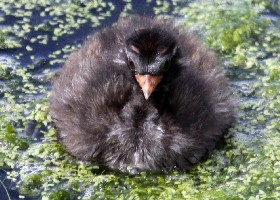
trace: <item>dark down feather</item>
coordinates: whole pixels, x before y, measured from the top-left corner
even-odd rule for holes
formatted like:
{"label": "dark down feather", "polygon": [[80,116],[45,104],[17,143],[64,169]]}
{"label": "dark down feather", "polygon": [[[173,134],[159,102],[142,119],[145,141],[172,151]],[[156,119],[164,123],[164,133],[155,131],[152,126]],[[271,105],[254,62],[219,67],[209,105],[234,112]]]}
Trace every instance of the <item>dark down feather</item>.
{"label": "dark down feather", "polygon": [[[115,168],[125,171],[129,169],[156,171],[165,171],[173,169],[180,169],[184,170],[196,163],[223,138],[225,132],[234,121],[234,104],[232,100],[232,94],[222,69],[218,66],[214,55],[205,49],[187,32],[182,28],[173,26],[171,22],[153,18],[135,16],[126,19],[122,18],[115,26],[107,28],[90,36],[80,49],[70,55],[54,84],[50,102],[50,113],[59,131],[59,140],[69,153],[80,160],[99,162],[111,168]],[[136,76],[147,78],[160,77],[159,82],[151,94],[143,94],[144,90]]]}

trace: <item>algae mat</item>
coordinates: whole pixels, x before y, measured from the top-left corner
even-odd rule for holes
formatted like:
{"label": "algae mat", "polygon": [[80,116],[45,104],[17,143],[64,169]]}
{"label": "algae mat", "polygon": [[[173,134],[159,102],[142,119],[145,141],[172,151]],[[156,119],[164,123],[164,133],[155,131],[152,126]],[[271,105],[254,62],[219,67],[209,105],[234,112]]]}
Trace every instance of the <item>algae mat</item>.
{"label": "algae mat", "polygon": [[[0,190],[1,199],[125,199],[280,199],[280,193],[280,16],[280,5],[278,1],[271,0],[239,1],[206,1],[200,2],[147,0],[142,2],[126,0],[114,1],[75,1],[57,0],[49,1],[37,0],[23,1],[1,0],[0,5],[0,119],[1,126],[0,133]],[[47,100],[52,78],[67,56],[79,46],[88,34],[116,21],[119,15],[126,15],[134,13],[153,13],[167,17],[179,16],[181,22],[202,40],[211,49],[219,55],[238,98],[238,122],[227,137],[225,146],[212,152],[207,160],[202,162],[187,173],[174,171],[166,174],[157,174],[143,173],[134,176],[103,169],[86,163],[78,162],[69,157],[57,142],[56,134],[48,114]]]}

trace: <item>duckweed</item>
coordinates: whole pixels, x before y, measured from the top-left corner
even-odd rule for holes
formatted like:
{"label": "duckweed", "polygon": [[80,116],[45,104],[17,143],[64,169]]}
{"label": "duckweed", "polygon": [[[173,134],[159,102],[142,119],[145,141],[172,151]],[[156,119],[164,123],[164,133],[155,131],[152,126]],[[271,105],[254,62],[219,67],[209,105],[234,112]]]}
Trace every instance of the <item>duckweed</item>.
{"label": "duckweed", "polygon": [[[20,0],[15,2],[4,0],[0,2],[2,14],[0,22],[14,22],[0,30],[0,49],[12,49],[14,56],[0,57],[0,163],[0,169],[8,169],[7,178],[13,182],[19,193],[18,198],[30,197],[36,199],[154,199],[280,199],[280,193],[280,48],[279,2],[266,0],[226,1],[221,0],[193,2],[183,5],[182,1],[167,1],[147,0],[147,5],[151,6],[154,13],[167,17],[171,14],[181,16],[184,25],[201,38],[207,46],[218,54],[234,89],[239,106],[238,113],[238,121],[226,137],[225,145],[213,151],[208,158],[188,172],[172,172],[164,174],[158,174],[143,172],[137,176],[111,171],[93,163],[85,163],[77,161],[67,154],[57,140],[56,133],[48,113],[48,95],[53,77],[67,55],[76,49],[89,32],[107,20],[112,20],[110,15],[127,15],[134,12],[136,1],[121,1],[120,5],[112,1],[68,1]],[[275,18],[271,13],[278,13]],[[16,41],[11,46],[10,41]],[[84,32],[86,26],[88,31]]]}

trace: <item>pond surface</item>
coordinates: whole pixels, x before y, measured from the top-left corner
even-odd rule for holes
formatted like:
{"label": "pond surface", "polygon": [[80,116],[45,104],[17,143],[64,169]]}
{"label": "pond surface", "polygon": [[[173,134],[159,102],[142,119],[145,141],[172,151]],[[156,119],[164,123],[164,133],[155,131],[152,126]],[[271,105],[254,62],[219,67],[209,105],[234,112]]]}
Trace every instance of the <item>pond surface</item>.
{"label": "pond surface", "polygon": [[[280,199],[280,26],[280,5],[278,1],[269,0],[247,1],[206,1],[197,3],[196,1],[157,1],[153,0],[141,1],[120,0],[116,1],[71,1],[57,0],[46,2],[42,0],[21,0],[17,1],[4,0],[0,2],[0,121],[0,199],[99,199],[217,199]],[[224,146],[211,153],[207,159],[186,173],[176,171],[165,174],[142,173],[137,175],[122,174],[85,163],[77,162],[70,157],[56,141],[56,134],[48,114],[47,95],[50,90],[52,79],[70,53],[80,46],[89,34],[99,30],[116,22],[119,15],[138,14],[161,15],[168,17],[178,17],[182,23],[199,37],[211,49],[219,56],[238,98],[238,123],[230,130]]]}

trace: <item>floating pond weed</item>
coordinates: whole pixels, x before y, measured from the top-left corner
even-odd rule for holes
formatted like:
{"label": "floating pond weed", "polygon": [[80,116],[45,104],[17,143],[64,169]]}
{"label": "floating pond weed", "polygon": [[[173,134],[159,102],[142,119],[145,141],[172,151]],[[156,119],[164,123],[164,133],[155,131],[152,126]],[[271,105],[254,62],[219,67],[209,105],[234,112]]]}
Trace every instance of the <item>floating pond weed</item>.
{"label": "floating pond weed", "polygon": [[[11,49],[13,56],[4,57],[0,55],[0,161],[0,168],[7,171],[7,176],[14,184],[20,194],[19,198],[29,197],[46,199],[280,199],[280,65],[280,31],[279,3],[273,0],[235,1],[190,1],[183,9],[180,1],[161,1],[147,0],[147,5],[152,6],[155,13],[168,15],[169,4],[182,18],[182,22],[202,39],[206,45],[219,55],[231,80],[232,86],[239,97],[238,123],[230,131],[226,138],[225,146],[211,153],[206,161],[202,162],[186,173],[176,171],[165,174],[152,174],[145,171],[139,175],[131,175],[114,172],[91,163],[78,162],[68,155],[57,141],[56,132],[48,113],[48,95],[52,79],[66,57],[85,39],[87,34],[106,21],[116,21],[117,17],[111,18],[112,14],[117,15],[127,15],[134,11],[136,3],[132,1],[121,1],[120,5],[113,1],[67,1],[21,0],[14,2],[10,0],[2,0],[0,4],[0,8],[2,12],[0,24],[8,24],[0,28],[0,49],[4,49],[8,55]],[[275,13],[272,18],[269,13]],[[83,31],[86,27],[89,31]]]}

